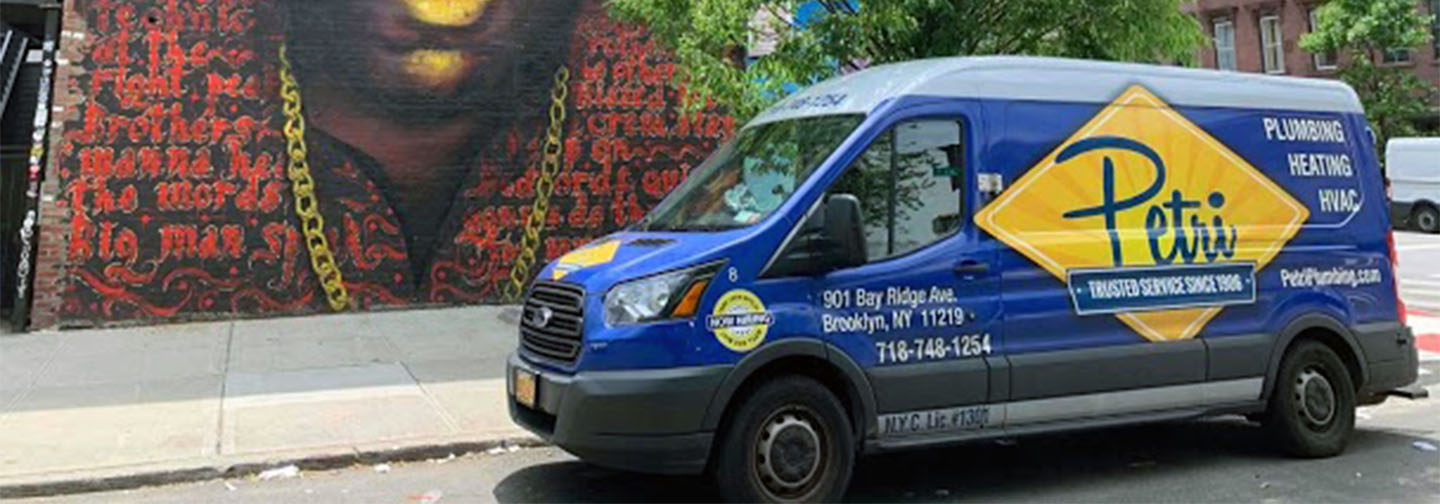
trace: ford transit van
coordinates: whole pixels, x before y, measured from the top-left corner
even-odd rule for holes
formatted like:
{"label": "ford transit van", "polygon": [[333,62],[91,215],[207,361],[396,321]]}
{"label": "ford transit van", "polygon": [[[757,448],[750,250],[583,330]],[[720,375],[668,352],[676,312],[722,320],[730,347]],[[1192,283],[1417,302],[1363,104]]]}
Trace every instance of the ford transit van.
{"label": "ford transit van", "polygon": [[820,501],[840,498],[858,457],[870,453],[1008,436],[1239,413],[1260,421],[1284,451],[1303,458],[1341,454],[1353,430],[1356,405],[1374,403],[1417,378],[1417,352],[1397,293],[1386,196],[1360,101],[1344,83],[1143,65],[1017,57],[927,59],[875,67],[829,80],[789,96],[745,125],[640,221],[554,260],[527,288],[517,350],[508,361],[509,406],[514,421],[588,462],[637,471],[712,475],[726,498],[748,501]]}

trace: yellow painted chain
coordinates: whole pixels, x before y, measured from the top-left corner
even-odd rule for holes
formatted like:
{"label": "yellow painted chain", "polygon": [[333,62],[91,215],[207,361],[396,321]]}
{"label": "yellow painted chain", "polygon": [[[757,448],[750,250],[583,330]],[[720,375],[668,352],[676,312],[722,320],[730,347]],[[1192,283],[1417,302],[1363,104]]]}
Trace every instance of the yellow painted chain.
{"label": "yellow painted chain", "polygon": [[341,272],[324,233],[324,222],[315,193],[315,183],[310,172],[301,97],[297,81],[292,74],[285,47],[281,45],[279,50],[281,89],[285,119],[283,131],[287,144],[287,173],[291,183],[296,213],[299,218],[311,265],[324,291],[330,308],[335,311],[342,311],[349,306],[348,292],[343,282]]}
{"label": "yellow painted chain", "polygon": [[520,250],[512,266],[508,280],[501,283],[502,298],[507,301],[517,301],[522,294],[534,263],[536,250],[541,241],[541,234],[548,212],[555,179],[563,165],[562,152],[563,125],[566,117],[565,104],[568,92],[569,70],[562,65],[555,74],[549,111],[549,121],[542,153],[542,163],[535,186],[534,202],[523,231]]}

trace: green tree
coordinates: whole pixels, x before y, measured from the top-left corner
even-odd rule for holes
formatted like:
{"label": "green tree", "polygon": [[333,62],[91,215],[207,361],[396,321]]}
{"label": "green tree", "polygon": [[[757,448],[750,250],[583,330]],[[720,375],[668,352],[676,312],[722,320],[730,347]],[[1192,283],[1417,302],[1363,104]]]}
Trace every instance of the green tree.
{"label": "green tree", "polygon": [[[646,25],[654,39],[675,53],[681,71],[676,74],[698,104],[710,99],[725,106],[741,118],[747,118],[783,96],[785,83],[807,85],[829,77],[847,67],[941,56],[1000,54],[1025,54],[1130,61],[1192,62],[1194,48],[1205,39],[1195,20],[1179,10],[1180,0],[857,0],[818,0],[827,12],[801,29],[784,22],[805,0],[609,0],[610,10],[615,17]],[[771,34],[776,48],[752,65],[744,65],[745,52],[758,32]]]}
{"label": "green tree", "polygon": [[1430,17],[1419,14],[1415,0],[1329,0],[1317,11],[1317,25],[1314,31],[1302,37],[1300,46],[1310,52],[1341,51],[1349,56],[1347,64],[1339,71],[1340,77],[1355,89],[1361,100],[1380,146],[1392,137],[1413,135],[1417,133],[1413,120],[1427,113],[1427,99],[1433,99],[1436,90],[1408,69],[1375,65],[1374,58],[1389,50],[1419,46],[1431,40],[1428,31]]}

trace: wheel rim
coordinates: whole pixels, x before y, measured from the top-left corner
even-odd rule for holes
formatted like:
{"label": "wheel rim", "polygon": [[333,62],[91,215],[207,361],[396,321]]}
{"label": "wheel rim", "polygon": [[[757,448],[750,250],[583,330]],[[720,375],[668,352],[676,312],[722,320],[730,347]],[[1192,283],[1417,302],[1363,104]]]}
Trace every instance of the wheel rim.
{"label": "wheel rim", "polygon": [[1417,217],[1417,224],[1421,229],[1428,230],[1434,229],[1437,224],[1437,217],[1433,213],[1426,211],[1428,212],[1421,212]]}
{"label": "wheel rim", "polygon": [[789,406],[773,412],[766,420],[757,434],[755,445],[756,460],[755,475],[766,492],[777,500],[801,500],[818,486],[827,458],[831,451],[824,433],[823,424],[810,409],[799,406]]}
{"label": "wheel rim", "polygon": [[1309,425],[1316,428],[1328,426],[1335,417],[1337,409],[1337,401],[1335,391],[1328,379],[1315,368],[1306,368],[1297,376],[1294,389],[1295,403],[1300,417]]}

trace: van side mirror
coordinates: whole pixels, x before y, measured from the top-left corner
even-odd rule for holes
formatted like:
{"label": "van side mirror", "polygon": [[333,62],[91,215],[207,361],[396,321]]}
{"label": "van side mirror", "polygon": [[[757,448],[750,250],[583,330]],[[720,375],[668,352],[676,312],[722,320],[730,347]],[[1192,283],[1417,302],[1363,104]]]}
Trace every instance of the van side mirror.
{"label": "van side mirror", "polygon": [[858,198],[849,194],[833,194],[802,223],[801,227],[766,276],[818,275],[835,270],[864,264],[868,258],[864,238],[862,211]]}
{"label": "van side mirror", "polygon": [[833,194],[827,199],[824,210],[824,234],[833,244],[831,262],[833,269],[852,267],[865,264],[867,260],[867,252],[864,234],[862,210],[859,199],[853,194]]}

